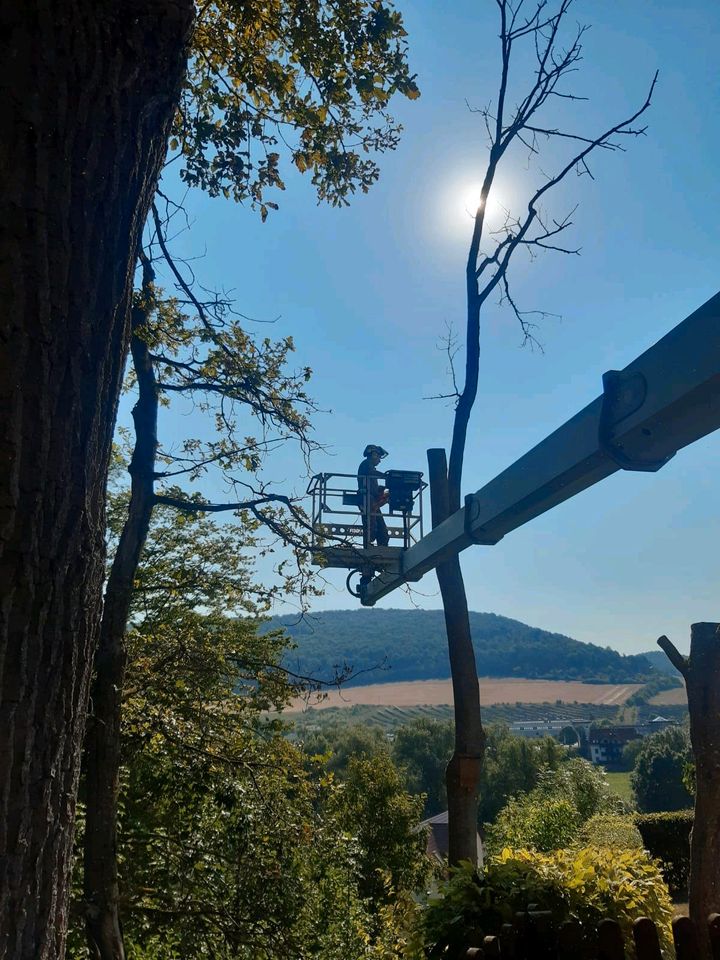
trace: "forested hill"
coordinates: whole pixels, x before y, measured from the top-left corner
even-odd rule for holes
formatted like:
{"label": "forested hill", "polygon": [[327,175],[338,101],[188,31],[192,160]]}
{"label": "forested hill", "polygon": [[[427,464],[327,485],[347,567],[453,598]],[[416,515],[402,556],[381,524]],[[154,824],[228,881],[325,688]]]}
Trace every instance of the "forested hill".
{"label": "forested hill", "polygon": [[[446,678],[450,676],[442,611],[374,609],[324,611],[299,622],[292,616],[274,618],[271,627],[284,627],[298,646],[286,656],[287,667],[307,675],[327,678],[336,666],[351,665],[355,671],[365,671],[352,682],[357,685],[382,682]],[[642,655],[624,656],[615,651],[542,630],[496,614],[472,612],[470,617],[480,674],[487,676],[585,680],[616,683],[642,680],[655,671]],[[384,663],[385,669],[370,669]]]}
{"label": "forested hill", "polygon": [[652,650],[642,654],[658,672],[672,676],[681,677],[680,671],[674,666],[671,663],[664,652],[660,650]]}

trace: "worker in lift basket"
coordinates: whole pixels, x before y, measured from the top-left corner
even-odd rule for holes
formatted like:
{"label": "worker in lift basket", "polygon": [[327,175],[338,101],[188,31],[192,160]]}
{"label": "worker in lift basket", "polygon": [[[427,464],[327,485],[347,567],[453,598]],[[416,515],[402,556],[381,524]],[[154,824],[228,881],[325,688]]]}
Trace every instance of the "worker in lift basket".
{"label": "worker in lift basket", "polygon": [[363,526],[363,545],[367,549],[375,540],[380,547],[388,547],[389,537],[386,525],[380,510],[389,498],[389,491],[378,483],[378,478],[384,477],[383,473],[377,469],[378,465],[389,453],[380,446],[371,444],[366,446],[363,453],[364,459],[358,468],[358,491],[360,495],[360,508]]}

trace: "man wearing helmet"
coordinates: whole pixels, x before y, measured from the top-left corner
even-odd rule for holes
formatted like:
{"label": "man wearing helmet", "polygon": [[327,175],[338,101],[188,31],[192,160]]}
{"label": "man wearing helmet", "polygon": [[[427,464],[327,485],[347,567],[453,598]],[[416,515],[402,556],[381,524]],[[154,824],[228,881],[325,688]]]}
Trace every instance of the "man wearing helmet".
{"label": "man wearing helmet", "polygon": [[385,475],[376,468],[381,460],[389,454],[379,445],[370,444],[366,446],[363,453],[364,459],[358,468],[358,488],[363,526],[364,548],[369,547],[375,540],[380,547],[388,546],[389,540],[387,528],[380,509],[387,501],[389,494],[386,488],[381,488],[377,478]]}

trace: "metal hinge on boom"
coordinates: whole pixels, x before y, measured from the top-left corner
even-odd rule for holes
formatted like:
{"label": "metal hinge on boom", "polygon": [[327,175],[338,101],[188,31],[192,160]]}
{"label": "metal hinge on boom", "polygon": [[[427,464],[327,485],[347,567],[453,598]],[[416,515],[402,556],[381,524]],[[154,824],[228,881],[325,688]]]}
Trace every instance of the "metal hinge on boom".
{"label": "metal hinge on boom", "polygon": [[[642,407],[647,395],[647,381],[641,372],[610,370],[602,375],[603,391],[598,430],[598,437],[600,450],[623,470],[647,472],[656,472],[675,456],[676,450],[660,459],[630,457],[627,453],[622,444],[615,439],[615,431],[619,424]],[[649,436],[649,431],[644,432]]]}

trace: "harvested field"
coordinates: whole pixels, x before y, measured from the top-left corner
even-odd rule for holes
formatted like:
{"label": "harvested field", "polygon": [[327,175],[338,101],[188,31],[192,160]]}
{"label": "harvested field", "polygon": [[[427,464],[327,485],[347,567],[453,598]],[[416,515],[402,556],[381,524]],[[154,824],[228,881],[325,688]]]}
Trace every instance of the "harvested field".
{"label": "harvested field", "polygon": [[[558,681],[512,678],[480,678],[481,702],[486,705],[505,703],[552,703],[556,701],[615,706],[623,703],[642,685],[638,684],[585,684],[578,681]],[[448,679],[378,684],[350,688],[330,692],[322,702],[314,705],[314,709],[361,705],[408,707],[423,705],[435,706],[452,703],[452,682]],[[291,705],[290,712],[306,709],[305,700],[297,700]]]}
{"label": "harvested field", "polygon": [[660,692],[650,699],[649,703],[653,705],[685,705],[687,702],[687,697],[685,687],[674,688],[670,690]]}

